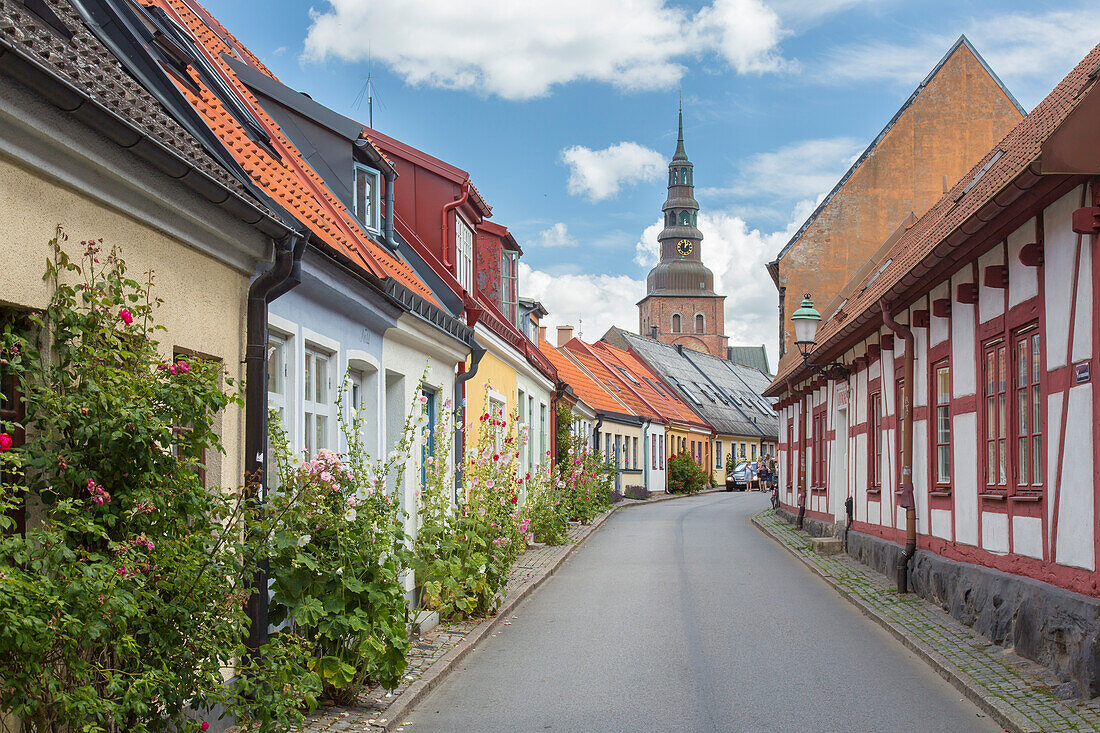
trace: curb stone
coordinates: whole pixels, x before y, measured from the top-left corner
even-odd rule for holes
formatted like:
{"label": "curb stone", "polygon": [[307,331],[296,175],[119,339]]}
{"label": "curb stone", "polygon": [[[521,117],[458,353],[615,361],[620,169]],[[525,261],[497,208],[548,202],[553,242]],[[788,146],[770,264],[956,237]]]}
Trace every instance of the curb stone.
{"label": "curb stone", "polygon": [[392,731],[404,725],[406,716],[434,689],[453,672],[456,666],[485,639],[488,634],[536,589],[555,573],[580,545],[584,542],[619,509],[706,494],[715,493],[722,489],[704,489],[692,495],[664,494],[645,500],[624,499],[591,523],[585,533],[577,538],[557,560],[545,567],[535,579],[505,599],[502,605],[493,617],[485,620],[426,670],[423,675],[398,696],[385,711],[380,712],[376,724],[384,727],[385,731]]}
{"label": "curb stone", "polygon": [[830,574],[814,566],[781,538],[777,536],[759,520],[761,515],[756,515],[750,520],[760,531],[783,547],[813,573],[822,579],[842,597],[852,603],[865,615],[874,621],[927,663],[943,678],[949,682],[995,721],[999,725],[1012,733],[1042,733],[1041,729],[1002,700],[986,695],[986,690],[971,677],[922,640],[912,638],[902,626],[889,619],[873,606],[857,596],[835,581]]}

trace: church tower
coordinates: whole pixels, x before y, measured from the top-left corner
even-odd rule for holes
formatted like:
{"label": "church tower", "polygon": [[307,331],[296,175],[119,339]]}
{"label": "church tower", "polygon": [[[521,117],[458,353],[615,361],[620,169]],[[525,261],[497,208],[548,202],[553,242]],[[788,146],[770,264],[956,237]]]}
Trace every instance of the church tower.
{"label": "church tower", "polygon": [[724,296],[715,294],[713,273],[702,263],[701,252],[702,233],[696,228],[699,206],[694,197],[693,166],[685,152],[681,109],[679,116],[679,134],[675,153],[669,165],[668,196],[662,208],[664,215],[664,228],[658,236],[660,247],[660,261],[650,272],[647,279],[647,295],[639,303],[639,335],[657,338],[664,343],[677,344],[721,358],[727,358],[727,338],[724,332]]}

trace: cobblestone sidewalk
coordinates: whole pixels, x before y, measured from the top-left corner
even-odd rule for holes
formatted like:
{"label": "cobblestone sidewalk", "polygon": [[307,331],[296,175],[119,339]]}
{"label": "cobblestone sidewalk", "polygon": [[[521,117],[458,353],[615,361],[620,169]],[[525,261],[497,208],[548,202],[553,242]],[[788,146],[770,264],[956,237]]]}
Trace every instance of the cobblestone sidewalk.
{"label": "cobblestone sidewalk", "polygon": [[886,577],[844,555],[822,556],[814,552],[807,536],[768,510],[754,517],[753,522],[762,530],[781,543],[844,596],[920,655],[999,723],[1009,730],[1026,733],[1100,730],[1100,700],[1059,700],[1055,695],[1061,682],[1049,670],[993,644],[931,603],[915,595],[900,596]]}

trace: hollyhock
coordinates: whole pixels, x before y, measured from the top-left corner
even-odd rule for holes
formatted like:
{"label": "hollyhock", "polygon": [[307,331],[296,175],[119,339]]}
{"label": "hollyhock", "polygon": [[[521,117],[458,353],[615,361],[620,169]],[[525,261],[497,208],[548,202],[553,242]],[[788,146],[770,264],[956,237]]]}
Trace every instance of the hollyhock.
{"label": "hollyhock", "polygon": [[6,433],[0,433],[0,452],[6,451],[10,450],[13,444],[13,441],[10,435]]}
{"label": "hollyhock", "polygon": [[129,310],[125,308],[121,308],[118,313],[118,316],[124,323],[128,325],[132,324],[133,320],[133,316]]}

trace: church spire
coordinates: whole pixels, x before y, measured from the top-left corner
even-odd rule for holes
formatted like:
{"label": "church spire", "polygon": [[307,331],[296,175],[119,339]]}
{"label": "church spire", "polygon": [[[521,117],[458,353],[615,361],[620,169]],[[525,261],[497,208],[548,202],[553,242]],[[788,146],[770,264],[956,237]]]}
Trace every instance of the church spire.
{"label": "church spire", "polygon": [[674,161],[679,160],[688,160],[684,146],[682,112],[682,102],[681,104],[679,114],[679,125],[677,147],[673,159]]}

